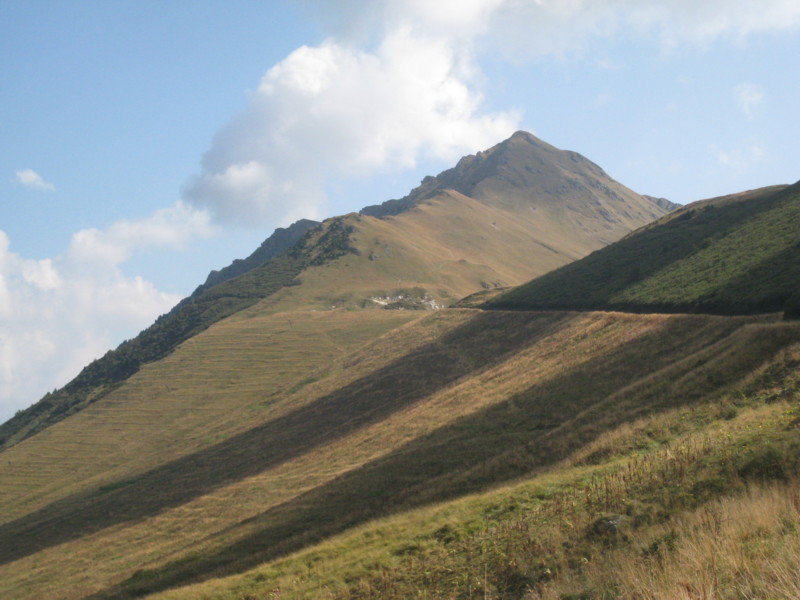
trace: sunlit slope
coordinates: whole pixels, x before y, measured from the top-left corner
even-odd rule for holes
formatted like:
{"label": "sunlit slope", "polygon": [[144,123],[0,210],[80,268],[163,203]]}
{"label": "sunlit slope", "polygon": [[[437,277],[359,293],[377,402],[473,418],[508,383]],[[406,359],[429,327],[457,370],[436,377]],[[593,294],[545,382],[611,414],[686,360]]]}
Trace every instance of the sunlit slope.
{"label": "sunlit slope", "polygon": [[795,316],[800,313],[800,294],[797,283],[800,277],[800,183],[786,187],[775,187],[690,205],[585,258],[491,300],[488,307],[508,309],[556,309],[657,311],[738,314],[783,311]]}
{"label": "sunlit slope", "polygon": [[527,600],[579,598],[686,598],[693,597],[800,598],[800,580],[795,576],[800,555],[797,532],[800,523],[797,403],[800,398],[800,344],[792,344],[728,388],[675,408],[651,413],[603,432],[555,465],[489,491],[376,520],[284,558],[265,563],[241,575],[215,580],[155,595],[160,600],[266,598],[384,599],[523,598]]}
{"label": "sunlit slope", "polygon": [[621,227],[604,233],[575,227],[574,223],[562,220],[545,205],[533,210],[520,211],[499,203],[486,203],[451,190],[422,201],[400,214],[381,218],[352,214],[341,218],[345,227],[352,227],[351,242],[356,251],[322,266],[309,268],[299,276],[300,286],[286,287],[266,300],[263,305],[279,310],[300,306],[328,309],[333,307],[380,308],[380,298],[405,296],[407,303],[398,307],[425,307],[410,301],[428,296],[444,307],[462,297],[480,290],[517,285],[533,277],[569,263],[603,246],[607,236],[617,239],[630,229]]}
{"label": "sunlit slope", "polygon": [[[714,400],[800,337],[797,325],[749,318],[581,313],[482,312],[452,309],[399,327],[344,359],[324,377],[290,393],[281,401],[249,412],[248,428],[131,477],[107,480],[44,505],[0,527],[0,596],[79,598],[97,590],[98,597],[125,597],[244,569],[377,517],[485,489],[549,466],[623,422],[658,411]],[[404,313],[377,311],[330,312],[354,318]],[[33,449],[39,435],[15,448],[42,456],[44,448]]]}

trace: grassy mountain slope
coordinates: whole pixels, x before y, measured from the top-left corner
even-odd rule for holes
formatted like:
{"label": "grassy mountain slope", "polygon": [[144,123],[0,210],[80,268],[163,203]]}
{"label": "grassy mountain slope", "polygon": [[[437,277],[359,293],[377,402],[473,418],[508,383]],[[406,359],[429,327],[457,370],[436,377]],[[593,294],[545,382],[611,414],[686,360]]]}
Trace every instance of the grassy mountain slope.
{"label": "grassy mountain slope", "polygon": [[774,361],[713,399],[651,414],[606,431],[552,467],[483,493],[381,519],[284,558],[266,563],[246,573],[152,596],[158,600],[266,598],[498,598],[553,599],[720,598],[795,598],[799,593],[796,564],[800,554],[796,534],[800,521],[797,448],[800,348],[796,344],[776,356]]}
{"label": "grassy mountain slope", "polygon": [[[442,311],[396,329],[342,360],[330,373],[251,411],[247,429],[155,467],[96,482],[79,490],[30,503],[0,527],[0,593],[12,597],[126,597],[245,569],[374,518],[459,497],[547,469],[626,422],[667,411],[721,401],[800,339],[800,325],[763,319],[696,316],[452,311]],[[85,441],[96,448],[113,444],[114,429],[102,427],[99,414],[108,399],[5,452],[4,481],[17,479],[16,460],[43,451],[38,437],[55,433],[77,418],[94,416],[101,439]],[[402,314],[391,311],[332,312],[346,317]],[[175,379],[165,375],[162,386]]]}
{"label": "grassy mountain slope", "polygon": [[[270,297],[275,310],[310,308],[385,306],[400,308],[429,308],[447,304],[479,289],[517,284],[585,255],[668,211],[668,204],[638,195],[610,179],[599,167],[577,154],[558,150],[523,132],[485,152],[462,159],[457,167],[430,179],[408,197],[414,200],[390,215],[337,217],[319,225],[303,220],[286,230],[279,229],[251,256],[211,275],[194,293],[136,337],[86,367],[74,380],[0,426],[0,447],[9,447],[103,398],[141,368],[170,354],[178,345],[222,319]],[[474,198],[451,190],[455,187],[474,194]]]}
{"label": "grassy mountain slope", "polygon": [[698,312],[725,314],[746,314],[788,310],[795,313],[800,302],[800,234],[796,224],[800,221],[800,188],[799,184],[777,187],[692,204],[626,237],[617,243],[489,301],[486,306],[505,309],[557,309]]}
{"label": "grassy mountain slope", "polygon": [[82,370],[77,377],[62,388],[51,393],[27,409],[20,411],[11,419],[0,426],[0,448],[10,446],[81,410],[102,398],[139,370],[142,366],[167,356],[182,342],[203,331],[213,324],[254,304],[284,287],[295,285],[297,276],[310,265],[321,264],[350,251],[347,232],[341,227],[340,221],[334,219],[325,227],[321,226],[307,232],[291,250],[280,255],[232,280],[223,281],[217,285],[198,289],[192,296],[185,299],[133,339],[124,342],[115,350],[94,361]]}

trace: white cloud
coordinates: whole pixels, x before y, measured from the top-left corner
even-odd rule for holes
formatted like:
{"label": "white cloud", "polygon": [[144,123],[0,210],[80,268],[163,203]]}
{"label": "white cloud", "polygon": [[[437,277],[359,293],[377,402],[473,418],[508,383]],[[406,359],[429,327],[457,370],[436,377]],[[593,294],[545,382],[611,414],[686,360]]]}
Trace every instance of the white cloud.
{"label": "white cloud", "polygon": [[55,191],[55,185],[44,180],[38,173],[31,169],[23,169],[25,170],[16,171],[16,178],[18,182],[32,189],[43,191]]}
{"label": "white cloud", "polygon": [[754,118],[756,109],[764,101],[764,94],[761,88],[755,84],[743,83],[734,87],[733,93],[737,104],[748,119]]}
{"label": "white cloud", "polygon": [[46,392],[67,383],[85,365],[125,339],[133,336],[176,303],[180,296],[162,292],[144,278],[126,276],[119,267],[135,253],[158,247],[180,248],[194,238],[212,235],[208,215],[178,202],[174,207],[160,210],[145,219],[117,221],[105,230],[89,229],[75,233],[68,248],[61,256],[39,260],[26,259],[11,251],[9,237],[0,230],[0,423],[12,416],[14,411],[35,402]]}
{"label": "white cloud", "polygon": [[417,34],[410,26],[398,26],[386,35],[374,52],[368,52],[331,40],[316,47],[301,46],[265,74],[246,111],[220,131],[202,161],[202,171],[185,190],[184,197],[195,205],[209,209],[218,221],[255,224],[278,220],[284,223],[303,216],[318,217],[326,204],[325,187],[332,177],[352,177],[382,170],[412,167],[421,156],[451,160],[491,145],[513,132],[520,117],[514,112],[481,113],[480,75],[469,53],[447,39]]}

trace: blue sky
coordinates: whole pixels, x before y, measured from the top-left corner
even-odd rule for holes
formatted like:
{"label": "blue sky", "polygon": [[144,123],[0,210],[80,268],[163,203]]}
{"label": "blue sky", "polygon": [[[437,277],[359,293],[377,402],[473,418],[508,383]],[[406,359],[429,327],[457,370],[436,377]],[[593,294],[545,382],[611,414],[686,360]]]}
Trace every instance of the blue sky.
{"label": "blue sky", "polygon": [[0,421],[72,378],[85,363],[138,332],[204,280],[208,271],[250,253],[273,229],[301,217],[323,218],[403,195],[423,177],[451,166],[459,157],[488,147],[522,128],[557,146],[581,152],[633,190],[682,202],[800,179],[797,144],[800,134],[800,3],[796,0],[462,0],[224,1],[7,1],[0,3],[0,329]]}

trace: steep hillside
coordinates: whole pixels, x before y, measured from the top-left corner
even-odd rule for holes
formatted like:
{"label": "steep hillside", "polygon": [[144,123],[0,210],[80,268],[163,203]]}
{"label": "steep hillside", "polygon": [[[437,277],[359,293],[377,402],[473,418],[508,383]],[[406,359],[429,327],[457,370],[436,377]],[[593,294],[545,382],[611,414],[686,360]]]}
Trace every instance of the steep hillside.
{"label": "steep hillside", "polygon": [[800,554],[797,531],[800,527],[798,405],[800,398],[800,345],[793,344],[762,368],[721,393],[667,410],[657,411],[608,429],[552,466],[487,491],[380,519],[288,556],[267,562],[239,576],[219,579],[147,597],[162,600],[230,600],[242,598],[416,599],[489,598],[620,600],[694,598],[798,598],[800,582],[795,575]]}
{"label": "steep hillside", "polygon": [[507,309],[527,309],[626,310],[640,312],[701,312],[723,314],[745,314],[786,311],[787,316],[798,316],[800,312],[800,228],[800,182],[791,186],[780,186],[691,204],[591,255],[490,300],[487,307]]}
{"label": "steep hillside", "polygon": [[78,376],[63,388],[47,395],[34,405],[18,413],[11,419],[0,426],[0,447],[8,447],[79,411],[104,397],[140,369],[143,365],[164,358],[180,344],[218,321],[249,307],[285,287],[295,285],[297,276],[308,266],[322,264],[351,251],[347,232],[335,218],[324,227],[320,226],[308,231],[291,249],[234,279],[196,291],[132,340],[125,341],[116,349],[85,367]]}
{"label": "steep hillside", "polygon": [[[665,412],[732,402],[767,367],[783,368],[784,350],[800,342],[800,325],[766,318],[444,310],[414,321],[333,362],[328,372],[303,373],[303,358],[281,357],[295,366],[294,379],[283,379],[279,363],[271,373],[260,374],[281,328],[272,316],[251,315],[224,321],[184,345],[167,359],[142,370],[129,384],[76,415],[5,451],[2,466],[4,522],[0,527],[0,596],[19,598],[123,598],[235,572],[284,555],[372,519],[460,497],[542,472],[626,423]],[[377,318],[410,315],[410,311],[307,312],[283,324],[283,346],[314,331],[311,319],[341,319],[339,334],[350,338],[348,320],[364,317],[363,328]],[[218,364],[202,348],[240,338],[230,362]],[[246,331],[263,341],[259,354],[241,333]],[[64,457],[56,468],[52,458],[60,449]],[[272,589],[266,577],[262,596]]]}
{"label": "steep hillside", "polygon": [[284,310],[346,308],[438,308],[480,289],[516,285],[583,256],[668,211],[668,204],[638,195],[610,179],[600,168],[575,153],[560,151],[521,131],[488,151],[462,159],[455,168],[427,181],[411,194],[403,210],[379,211],[379,217],[355,214],[329,219],[322,225],[304,219],[285,230],[278,230],[248,258],[211,275],[195,292],[135,338],[86,367],[74,380],[0,426],[0,447],[8,447],[97,402],[144,366],[170,354],[177,346],[217,322],[266,299],[263,309],[273,312]]}
{"label": "steep hillside", "polygon": [[[751,341],[752,353],[732,357],[729,375],[734,380],[761,364],[796,336],[793,328],[754,321],[562,314],[534,315],[439,309],[474,291],[519,284],[589,253],[669,210],[665,203],[633,194],[581,156],[555,149],[520,132],[491,150],[463,160],[455,169],[425,182],[403,209],[343,215],[311,227],[286,251],[239,275],[200,289],[136,338],[87,367],[78,378],[5,425],[0,472],[0,597],[33,598],[129,597],[247,568],[377,517],[482,490],[548,464],[566,452],[556,448],[560,427],[576,428],[575,445],[596,435],[575,412],[621,398],[620,419],[659,407],[631,406],[623,388],[681,361],[713,351],[723,357],[739,338]],[[632,370],[648,347],[661,357]],[[508,460],[531,448],[528,458]]]}

